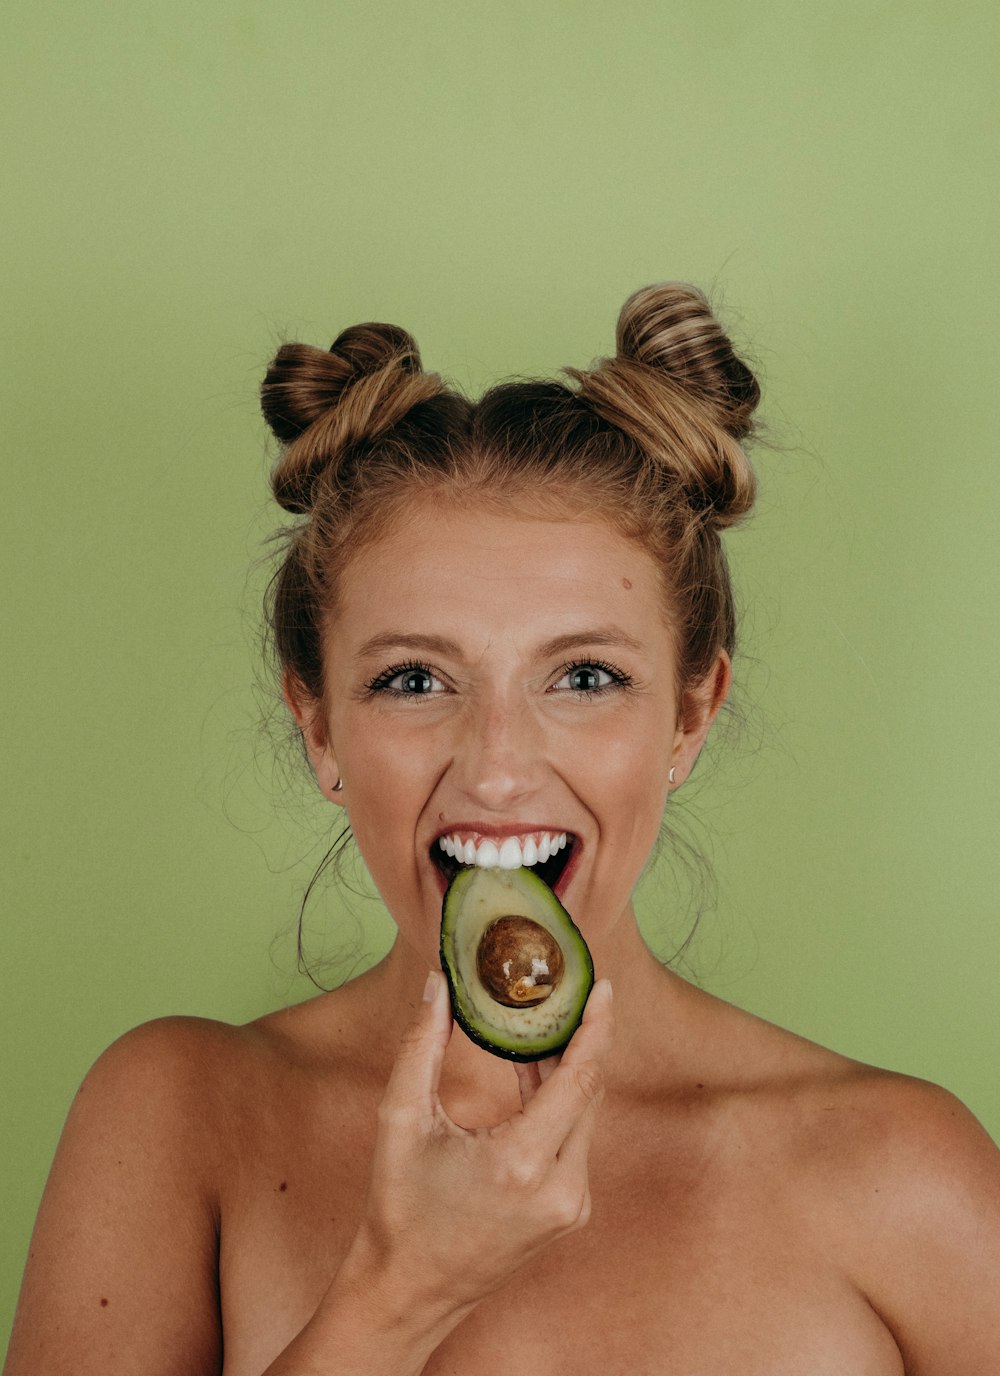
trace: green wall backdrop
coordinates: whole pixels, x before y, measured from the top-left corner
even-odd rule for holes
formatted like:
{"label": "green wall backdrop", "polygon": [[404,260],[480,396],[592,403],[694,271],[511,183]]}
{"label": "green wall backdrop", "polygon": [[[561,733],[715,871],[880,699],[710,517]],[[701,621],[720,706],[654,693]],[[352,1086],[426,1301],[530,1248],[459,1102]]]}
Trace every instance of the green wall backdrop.
{"label": "green wall backdrop", "polygon": [[[426,362],[473,390],[503,375],[582,365],[611,348],[617,308],[635,286],[670,276],[701,282],[760,364],[775,452],[760,452],[761,509],[728,544],[748,613],[741,675],[746,727],[718,742],[685,806],[714,866],[718,890],[683,967],[721,995],[855,1056],[949,1084],[1000,1135],[998,743],[998,620],[996,5],[985,3],[638,0],[422,0],[418,3],[107,0],[7,0],[3,36],[3,559],[2,1208],[0,1332],[6,1333],[37,1203],[67,1104],[85,1069],[107,1043],[136,1022],[177,1011],[241,1022],[312,990],[295,969],[297,899],[322,849],[328,814],[265,719],[255,647],[268,454],[255,396],[263,366],[283,336],[324,344],[355,320],[388,318],[414,331]],[[374,899],[328,892],[311,909],[312,948],[350,966],[384,948],[390,930]],[[643,895],[652,940],[667,951],[690,921],[667,864]]]}

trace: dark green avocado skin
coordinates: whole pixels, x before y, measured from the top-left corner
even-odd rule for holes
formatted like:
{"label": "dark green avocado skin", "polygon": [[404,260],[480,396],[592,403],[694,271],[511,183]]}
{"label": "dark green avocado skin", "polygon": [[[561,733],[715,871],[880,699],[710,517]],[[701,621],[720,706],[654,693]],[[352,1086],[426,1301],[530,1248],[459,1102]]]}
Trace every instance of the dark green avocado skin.
{"label": "dark green avocado skin", "polygon": [[558,1054],[568,1043],[580,1021],[578,1021],[568,1030],[565,1041],[553,1048],[535,1052],[521,1052],[499,1045],[491,1040],[466,1019],[456,995],[456,991],[449,970],[444,966],[450,994],[453,1016],[466,1035],[477,1045],[494,1055],[514,1062],[525,1063],[537,1061]]}
{"label": "dark green avocado skin", "polygon": [[[552,1057],[565,1049],[581,1022],[587,999],[594,983],[594,971],[592,958],[580,931],[554,894],[548,889],[548,897],[558,910],[580,949],[584,967],[585,996],[581,1001],[578,1015],[568,1021],[558,1042],[552,1042],[538,1050],[519,1050],[498,1043],[468,1018],[462,1005],[446,947],[445,926],[451,886],[442,901],[442,933],[439,951],[441,967],[446,977],[453,1017],[465,1034],[475,1044],[491,1054],[514,1062],[529,1063]],[[546,888],[543,881],[532,874],[532,881]]]}

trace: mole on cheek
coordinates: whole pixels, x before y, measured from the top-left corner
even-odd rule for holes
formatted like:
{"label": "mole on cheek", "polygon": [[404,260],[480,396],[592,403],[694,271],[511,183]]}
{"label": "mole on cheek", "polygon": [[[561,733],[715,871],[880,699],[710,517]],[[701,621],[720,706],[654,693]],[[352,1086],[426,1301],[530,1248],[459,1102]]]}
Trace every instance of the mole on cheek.
{"label": "mole on cheek", "polygon": [[631,590],[632,586],[632,582],[627,578],[623,576],[622,582],[623,588],[627,590]]}
{"label": "mole on cheek", "polygon": [[100,1300],[101,1307],[108,1307],[109,1301],[107,1297],[102,1297]]}

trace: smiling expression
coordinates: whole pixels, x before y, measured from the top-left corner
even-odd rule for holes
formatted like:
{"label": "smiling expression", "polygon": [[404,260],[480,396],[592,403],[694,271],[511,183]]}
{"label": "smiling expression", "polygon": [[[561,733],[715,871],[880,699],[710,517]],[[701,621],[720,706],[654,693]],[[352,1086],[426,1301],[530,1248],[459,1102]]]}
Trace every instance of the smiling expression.
{"label": "smiling expression", "polygon": [[340,581],[339,612],[325,631],[325,703],[294,704],[318,778],[345,780],[342,795],[357,844],[401,934],[427,959],[436,951],[446,871],[471,859],[512,864],[543,858],[565,832],[567,840],[542,871],[589,940],[602,936],[630,907],[631,894],[658,835],[673,765],[679,784],[691,767],[718,706],[719,689],[700,708],[691,700],[679,714],[674,647],[658,568],[643,548],[597,517],[542,520],[424,501],[352,560]]}

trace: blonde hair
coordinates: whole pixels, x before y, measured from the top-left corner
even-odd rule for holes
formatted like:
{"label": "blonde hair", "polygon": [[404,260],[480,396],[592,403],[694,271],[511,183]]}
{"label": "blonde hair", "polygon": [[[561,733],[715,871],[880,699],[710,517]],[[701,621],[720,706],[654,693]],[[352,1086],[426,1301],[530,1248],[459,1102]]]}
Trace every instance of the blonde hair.
{"label": "blonde hair", "polygon": [[736,622],[730,578],[719,534],[746,514],[754,502],[755,478],[746,452],[760,390],[751,369],[737,355],[702,292],[687,283],[663,283],[642,288],[627,300],[618,319],[616,353],[586,370],[563,370],[574,385],[552,380],[506,382],[491,388],[476,402],[450,389],[439,375],[423,371],[415,341],[398,326],[368,322],[343,331],[328,351],[298,343],[284,344],[270,365],[262,387],[263,414],[283,448],[271,479],[275,499],[300,519],[282,533],[285,555],[269,589],[269,618],[279,666],[316,700],[323,697],[322,625],[336,611],[340,574],[348,562],[421,494],[451,493],[466,505],[515,506],[540,512],[595,512],[644,546],[662,569],[669,624],[674,628],[680,691],[704,678],[721,650],[734,651]]}

